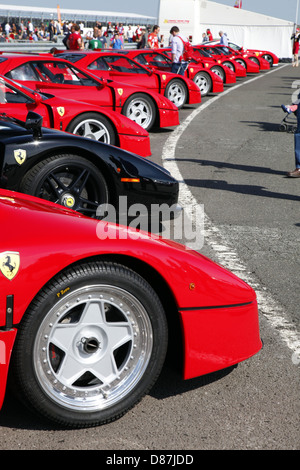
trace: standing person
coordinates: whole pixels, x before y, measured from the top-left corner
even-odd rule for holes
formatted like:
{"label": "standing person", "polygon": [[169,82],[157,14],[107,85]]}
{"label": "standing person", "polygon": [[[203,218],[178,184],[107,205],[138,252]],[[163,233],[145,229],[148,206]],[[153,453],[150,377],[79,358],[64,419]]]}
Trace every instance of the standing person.
{"label": "standing person", "polygon": [[83,49],[83,42],[80,33],[80,28],[78,24],[73,24],[71,28],[71,33],[68,38],[67,41],[67,48],[70,50],[78,50]]}
{"label": "standing person", "polygon": [[89,40],[88,45],[88,49],[94,50],[95,49],[102,49],[102,43],[100,40],[99,35],[99,31],[98,27],[94,27],[93,30],[93,37]]}
{"label": "standing person", "polygon": [[135,41],[137,42],[139,41],[142,34],[142,29],[139,24],[138,26],[137,24],[137,27],[135,33]]}
{"label": "standing person", "polygon": [[223,34],[223,31],[221,31],[219,32],[220,40],[220,44],[226,46],[228,46],[228,41],[227,36],[224,32]]}
{"label": "standing person", "polygon": [[202,35],[202,43],[204,43],[208,41],[209,40],[207,34],[204,32]]}
{"label": "standing person", "polygon": [[208,38],[209,41],[212,41],[213,40],[213,36],[209,28],[206,30],[206,31]]}
{"label": "standing person", "polygon": [[138,42],[137,43],[137,49],[143,49],[145,48],[147,43],[146,38],[147,40],[146,29],[144,28],[142,28],[142,30],[140,38]]}
{"label": "standing person", "polygon": [[115,49],[123,49],[123,45],[121,40],[119,36],[119,33],[115,33],[114,38],[112,41],[112,48]]}
{"label": "standing person", "polygon": [[158,25],[154,25],[156,26],[153,26],[152,33],[151,32],[148,36],[147,46],[151,48],[152,49],[158,49],[159,47],[158,35],[160,30],[159,26]]}
{"label": "standing person", "polygon": [[288,177],[296,178],[300,178],[300,107],[299,105],[296,111],[297,119],[297,127],[296,131],[294,135],[294,142],[295,162],[295,170],[292,171],[288,173],[287,174]]}
{"label": "standing person", "polygon": [[49,36],[49,40],[52,41],[55,34],[54,20],[52,19],[49,24],[48,28]]}
{"label": "standing person", "polygon": [[173,26],[170,31],[172,38],[171,46],[172,64],[171,72],[174,73],[179,74],[184,76],[185,70],[188,62],[182,61],[182,57],[184,50],[184,42],[189,41],[184,37],[179,34],[179,29],[177,26]]}
{"label": "standing person", "polygon": [[102,49],[107,49],[108,47],[107,39],[104,34],[103,28],[100,28],[99,31],[99,41],[100,41],[102,45]]}
{"label": "standing person", "polygon": [[299,63],[298,62],[299,44],[300,36],[299,28],[297,28],[295,33],[291,36],[291,38],[293,41],[293,67],[298,67]]}
{"label": "standing person", "polygon": [[133,31],[131,27],[131,25],[129,25],[128,28],[126,35],[127,37],[128,43],[132,43],[133,41]]}

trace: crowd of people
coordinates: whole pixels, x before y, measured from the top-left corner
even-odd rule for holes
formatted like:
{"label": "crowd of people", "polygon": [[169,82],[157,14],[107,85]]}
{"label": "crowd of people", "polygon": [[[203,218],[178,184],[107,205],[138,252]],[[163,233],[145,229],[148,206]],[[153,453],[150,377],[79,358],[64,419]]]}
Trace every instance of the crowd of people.
{"label": "crowd of people", "polygon": [[32,21],[25,21],[21,20],[20,23],[9,22],[5,22],[0,25],[0,42],[12,42],[17,40],[44,41],[52,41],[56,37],[62,33],[62,29],[58,21],[50,20],[49,23],[41,23],[38,27],[33,25]]}
{"label": "crowd of people", "polygon": [[[37,26],[33,25],[32,21],[22,21],[19,23],[9,22],[5,22],[0,25],[0,42],[11,42],[23,40],[36,41],[56,41],[58,37],[61,37],[66,47],[77,47],[78,43],[81,48],[89,48],[89,44],[93,48],[122,48],[125,42],[132,43],[136,43],[138,47],[147,47],[148,43],[148,38],[153,32],[151,27],[140,25],[134,25],[125,26],[121,23],[112,24],[111,22],[104,24],[96,21],[93,28],[85,28],[83,23],[74,23],[65,21],[62,24],[55,20],[51,20],[48,22],[42,22]],[[68,40],[71,34],[77,35],[75,42]],[[158,34],[157,36],[160,44],[162,39]]]}

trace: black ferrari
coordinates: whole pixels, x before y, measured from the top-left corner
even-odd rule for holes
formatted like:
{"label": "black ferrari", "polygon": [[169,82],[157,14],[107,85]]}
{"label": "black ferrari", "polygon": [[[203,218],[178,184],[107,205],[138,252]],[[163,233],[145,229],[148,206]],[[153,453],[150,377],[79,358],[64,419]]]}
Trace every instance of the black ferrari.
{"label": "black ferrari", "polygon": [[[178,194],[179,189],[178,182],[172,177],[168,171],[147,159],[115,147],[86,138],[51,129],[42,128],[42,117],[30,110],[25,123],[4,115],[0,115],[0,172],[0,187],[33,195],[59,204],[91,217],[96,217],[98,207],[107,204],[112,205],[119,214],[126,206],[126,210],[134,204],[142,204],[150,214],[154,206],[161,205],[177,210]],[[121,196],[126,197],[126,205],[124,200]],[[122,208],[119,204],[122,199]]]}

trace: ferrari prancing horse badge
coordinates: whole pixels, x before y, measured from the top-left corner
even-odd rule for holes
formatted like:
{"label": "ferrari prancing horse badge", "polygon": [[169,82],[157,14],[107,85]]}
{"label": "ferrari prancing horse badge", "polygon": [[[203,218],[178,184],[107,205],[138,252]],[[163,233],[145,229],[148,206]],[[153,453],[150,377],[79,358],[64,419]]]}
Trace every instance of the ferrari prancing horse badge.
{"label": "ferrari prancing horse badge", "polygon": [[26,158],[26,150],[18,149],[16,150],[14,150],[14,157],[16,161],[19,165],[21,165],[25,162]]}
{"label": "ferrari prancing horse badge", "polygon": [[0,270],[3,275],[8,279],[11,280],[15,277],[19,270],[20,264],[20,254],[17,252],[7,252],[9,251],[0,253]]}
{"label": "ferrari prancing horse badge", "polygon": [[58,114],[62,117],[63,117],[65,113],[65,108],[63,107],[59,107],[57,108]]}

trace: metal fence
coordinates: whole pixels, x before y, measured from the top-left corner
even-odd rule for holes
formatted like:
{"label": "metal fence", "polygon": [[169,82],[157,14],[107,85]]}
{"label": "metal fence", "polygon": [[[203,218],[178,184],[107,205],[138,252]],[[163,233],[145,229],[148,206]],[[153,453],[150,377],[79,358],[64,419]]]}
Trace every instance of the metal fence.
{"label": "metal fence", "polygon": [[[61,49],[65,50],[66,48],[62,42],[62,38],[58,38],[58,41],[34,41],[18,40],[11,42],[6,42],[0,43],[0,51],[5,52],[49,52],[53,48]],[[124,49],[135,49],[138,45],[135,43],[130,43],[124,42]]]}

